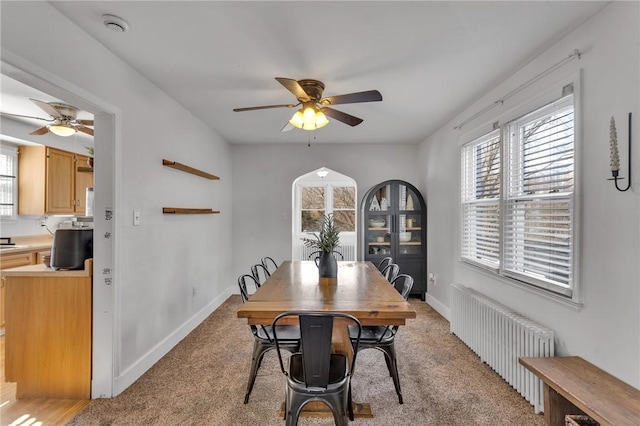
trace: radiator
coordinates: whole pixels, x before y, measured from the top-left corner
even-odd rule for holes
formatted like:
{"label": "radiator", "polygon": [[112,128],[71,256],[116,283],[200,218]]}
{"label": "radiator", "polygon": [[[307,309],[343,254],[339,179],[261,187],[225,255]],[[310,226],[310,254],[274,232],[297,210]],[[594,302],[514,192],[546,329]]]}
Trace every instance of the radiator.
{"label": "radiator", "polygon": [[533,405],[536,413],[543,412],[543,385],[541,380],[517,362],[519,357],[547,357],[554,356],[554,332],[527,318],[472,289],[454,284],[451,288],[451,314],[450,331],[459,338],[486,363],[529,402]]}
{"label": "radiator", "polygon": [[[352,245],[341,245],[335,249],[343,255],[345,261],[355,261],[355,247]],[[299,250],[299,260],[307,260],[310,254],[319,249],[315,248],[311,248],[301,244]],[[343,260],[338,257],[337,258],[339,260]]]}

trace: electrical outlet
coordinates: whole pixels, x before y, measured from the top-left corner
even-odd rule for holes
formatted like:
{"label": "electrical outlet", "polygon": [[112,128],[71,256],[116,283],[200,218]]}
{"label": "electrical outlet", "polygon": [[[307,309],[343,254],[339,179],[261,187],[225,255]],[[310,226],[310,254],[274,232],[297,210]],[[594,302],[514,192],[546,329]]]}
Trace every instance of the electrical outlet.
{"label": "electrical outlet", "polygon": [[46,224],[46,219],[42,219],[41,221],[40,219],[40,227],[44,227],[48,226]]}
{"label": "electrical outlet", "polygon": [[434,286],[437,286],[437,274],[433,273],[429,273],[428,278],[431,283],[433,283]]}

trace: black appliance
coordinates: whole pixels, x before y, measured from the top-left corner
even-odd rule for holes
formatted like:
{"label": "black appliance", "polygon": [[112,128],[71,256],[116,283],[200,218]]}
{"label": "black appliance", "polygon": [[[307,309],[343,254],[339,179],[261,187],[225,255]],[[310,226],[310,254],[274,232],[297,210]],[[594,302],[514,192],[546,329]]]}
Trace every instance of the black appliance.
{"label": "black appliance", "polygon": [[50,265],[54,270],[64,269],[69,270],[74,270],[83,269],[85,260],[93,257],[93,228],[83,228],[81,229],[60,229],[56,230],[52,243]]}

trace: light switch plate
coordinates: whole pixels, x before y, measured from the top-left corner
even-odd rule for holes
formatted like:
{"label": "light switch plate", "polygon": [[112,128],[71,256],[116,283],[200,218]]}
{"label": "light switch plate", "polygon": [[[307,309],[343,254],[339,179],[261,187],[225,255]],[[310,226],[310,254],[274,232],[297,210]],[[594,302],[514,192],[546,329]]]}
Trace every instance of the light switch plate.
{"label": "light switch plate", "polygon": [[140,224],[140,215],[141,217],[140,211],[133,211],[133,226],[139,226]]}

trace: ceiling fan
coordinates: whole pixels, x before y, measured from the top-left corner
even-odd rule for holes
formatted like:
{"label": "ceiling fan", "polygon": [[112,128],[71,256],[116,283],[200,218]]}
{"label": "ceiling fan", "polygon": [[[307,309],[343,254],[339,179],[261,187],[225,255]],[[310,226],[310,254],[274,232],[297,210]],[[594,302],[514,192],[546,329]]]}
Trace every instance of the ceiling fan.
{"label": "ceiling fan", "polygon": [[327,116],[351,126],[356,126],[362,123],[362,119],[329,107],[330,105],[382,101],[382,96],[379,91],[373,90],[326,97],[321,97],[325,86],[321,81],[310,79],[296,80],[287,78],[278,77],[274,78],[293,94],[298,100],[298,104],[286,104],[259,106],[232,109],[237,112],[276,108],[293,108],[303,105],[280,131],[288,131],[294,127],[306,130],[315,130],[325,126],[329,121]]}
{"label": "ceiling fan", "polygon": [[50,119],[45,118],[15,114],[0,112],[3,115],[35,119],[48,122],[50,123],[29,133],[32,135],[42,135],[51,132],[59,136],[70,136],[79,131],[94,136],[94,130],[86,126],[94,126],[94,120],[77,119],[78,108],[64,103],[54,102],[49,103],[30,98],[30,100],[52,117]]}

